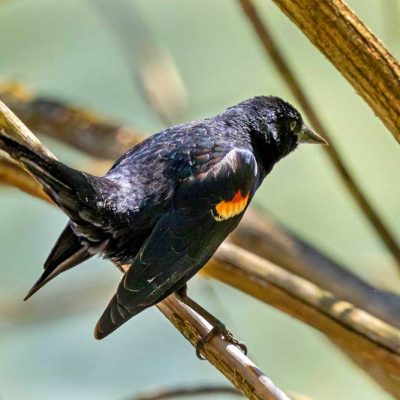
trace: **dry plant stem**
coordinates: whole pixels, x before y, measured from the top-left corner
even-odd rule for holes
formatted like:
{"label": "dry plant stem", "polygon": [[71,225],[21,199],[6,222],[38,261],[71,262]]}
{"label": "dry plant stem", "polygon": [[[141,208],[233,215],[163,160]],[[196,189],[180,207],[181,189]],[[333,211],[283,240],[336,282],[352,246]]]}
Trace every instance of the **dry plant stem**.
{"label": "dry plant stem", "polygon": [[48,149],[41,145],[40,141],[29,130],[16,116],[4,103],[0,101],[0,134],[2,130],[8,135],[18,140],[23,140],[26,145],[31,148],[36,150],[41,151],[48,156],[54,157]]}
{"label": "dry plant stem", "polygon": [[[214,255],[215,260],[224,263],[224,265],[218,265],[218,270],[226,269],[227,264],[232,271],[247,275],[248,279],[244,279],[245,284],[255,280],[262,283],[276,287],[304,303],[317,309],[322,313],[338,321],[345,326],[396,353],[400,353],[400,331],[388,324],[351,304],[340,299],[331,293],[320,288],[316,285],[302,278],[297,276],[270,262],[233,244],[223,243]],[[232,286],[237,287],[236,281]]]}
{"label": "dry plant stem", "polygon": [[186,387],[181,387],[169,389],[163,389],[155,391],[150,393],[137,396],[132,399],[137,400],[159,400],[181,398],[179,397],[214,395],[228,394],[232,395],[241,396],[241,393],[231,387],[221,386],[205,385],[200,386]]}
{"label": "dry plant stem", "polygon": [[147,25],[138,12],[134,3],[124,0],[117,3],[106,0],[87,0],[107,24],[110,33],[114,34],[126,60],[148,104],[157,116],[160,122],[168,126],[182,121],[186,114],[187,105],[186,90],[182,77],[170,52],[165,48],[154,38]]}
{"label": "dry plant stem", "polygon": [[[205,345],[202,351],[202,355],[213,365],[230,380],[235,387],[249,399],[270,400],[290,400],[288,396],[283,392],[246,356],[235,346],[225,340],[219,335],[215,335]],[[212,325],[192,308],[188,306],[187,302],[183,302],[177,295],[172,294],[156,306],[173,324],[190,343],[195,347],[201,338],[211,331]],[[190,297],[186,298],[192,303],[196,304]]]}
{"label": "dry plant stem", "polygon": [[323,53],[351,84],[359,95],[363,97],[370,107],[392,133],[396,140],[400,142],[400,65],[379,40],[347,5],[343,0],[273,0],[284,13],[295,23],[315,46]]}
{"label": "dry plant stem", "polygon": [[0,156],[0,183],[8,185],[17,187],[23,191],[35,197],[38,197],[48,202],[52,203],[51,199],[46,195],[42,189],[41,185],[35,180],[17,164],[7,159]]}
{"label": "dry plant stem", "polygon": [[394,326],[400,329],[400,297],[394,294],[378,288],[364,281],[338,263],[334,261],[320,251],[303,240],[288,229],[283,227],[255,207],[251,207],[247,211],[238,228],[229,237],[230,241],[302,277],[337,296],[343,300],[347,301]]}
{"label": "dry plant stem", "polygon": [[[274,399],[289,400],[289,397],[285,394],[235,346],[224,340],[219,336],[215,336],[205,345],[202,355],[219,370],[249,399],[261,399],[270,400]],[[157,305],[160,310],[191,343],[195,347],[201,337],[207,334],[213,328],[199,314],[195,313],[175,296],[171,295],[165,300]]]}
{"label": "dry plant stem", "polygon": [[400,354],[398,350],[400,346],[399,336],[400,332],[393,327],[381,321],[324,291],[309,282],[305,281],[242,249],[223,245],[203,271],[210,276],[253,296],[321,331],[352,359],[382,387],[396,398],[400,400]]}
{"label": "dry plant stem", "polygon": [[[238,390],[250,399],[259,400],[291,400],[265,375],[237,348],[220,336],[215,335],[205,346],[202,352],[204,357],[224,374]],[[201,338],[211,330],[212,326],[201,316],[173,295],[156,305],[163,313],[186,338],[195,346]],[[0,101],[0,128],[9,135],[13,135],[16,139],[23,143],[34,147],[36,151],[46,154],[50,157],[54,157],[29,130],[4,104]]]}
{"label": "dry plant stem", "polygon": [[[247,16],[260,40],[265,50],[282,76],[289,89],[290,89],[306,115],[313,128],[323,136],[330,142],[330,146],[323,146],[342,181],[387,248],[400,268],[400,248],[393,234],[384,223],[376,210],[365,196],[359,185],[351,174],[333,143],[330,135],[320,119],[295,74],[284,57],[269,31],[266,22],[262,21],[253,4],[252,0],[239,0],[243,10]],[[319,4],[334,3],[334,1],[329,1],[323,2],[319,1]],[[400,87],[397,81],[397,86],[398,90],[397,94],[400,93]],[[314,1],[307,0],[306,3],[314,3]],[[400,97],[396,103],[400,106]],[[378,90],[375,86],[373,90]],[[399,114],[397,121],[400,120]]]}
{"label": "dry plant stem", "polygon": [[2,85],[0,87],[0,98],[31,130],[46,134],[73,146],[94,157],[110,159],[116,159],[123,153],[143,139],[136,130],[112,123],[92,114],[50,99],[33,97],[29,91],[20,85],[14,84]]}

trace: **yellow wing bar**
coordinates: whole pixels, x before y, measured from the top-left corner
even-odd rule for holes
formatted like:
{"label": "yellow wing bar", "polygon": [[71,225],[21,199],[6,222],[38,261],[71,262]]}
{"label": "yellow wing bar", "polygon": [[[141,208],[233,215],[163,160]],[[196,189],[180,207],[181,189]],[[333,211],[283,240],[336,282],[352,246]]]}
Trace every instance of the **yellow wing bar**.
{"label": "yellow wing bar", "polygon": [[232,199],[227,201],[225,200],[222,201],[215,206],[216,214],[213,212],[213,216],[216,221],[221,221],[226,220],[235,216],[243,212],[248,202],[250,193],[247,193],[244,197],[242,194],[240,190],[239,190]]}

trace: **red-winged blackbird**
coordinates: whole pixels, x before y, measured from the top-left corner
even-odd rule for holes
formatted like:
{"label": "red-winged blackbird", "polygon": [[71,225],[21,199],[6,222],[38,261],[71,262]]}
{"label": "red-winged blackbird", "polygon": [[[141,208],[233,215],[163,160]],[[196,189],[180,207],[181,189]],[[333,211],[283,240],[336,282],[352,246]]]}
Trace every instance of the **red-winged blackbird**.
{"label": "red-winged blackbird", "polygon": [[288,103],[276,97],[259,96],[243,102],[214,117],[169,128],[145,140],[124,154],[104,177],[97,177],[78,171],[50,158],[35,152],[5,136],[0,136],[0,147],[21,163],[42,185],[45,191],[68,216],[70,220],[44,264],[45,271],[27,295],[27,299],[45,284],[59,274],[98,254],[118,265],[130,264],[129,270],[125,273],[117,291],[96,326],[95,335],[99,339],[106,336],[135,315],[184,287],[187,281],[206,263],[229,233],[237,226],[254,194],[275,163],[295,149],[299,143],[326,143],[323,139],[303,123],[301,115]]}

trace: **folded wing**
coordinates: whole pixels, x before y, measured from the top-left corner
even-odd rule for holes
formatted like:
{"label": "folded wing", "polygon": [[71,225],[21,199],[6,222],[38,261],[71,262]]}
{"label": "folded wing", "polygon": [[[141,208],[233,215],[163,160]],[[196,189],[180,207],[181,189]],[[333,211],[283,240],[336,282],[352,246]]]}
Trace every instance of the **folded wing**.
{"label": "folded wing", "polygon": [[95,335],[98,339],[105,337],[136,314],[157,303],[181,287],[206,263],[229,233],[237,226],[248,204],[260,182],[255,159],[251,152],[241,149],[233,149],[220,161],[205,172],[193,176],[185,180],[177,189],[170,209],[162,216],[136,256],[129,269],[125,274],[114,296],[96,326]]}

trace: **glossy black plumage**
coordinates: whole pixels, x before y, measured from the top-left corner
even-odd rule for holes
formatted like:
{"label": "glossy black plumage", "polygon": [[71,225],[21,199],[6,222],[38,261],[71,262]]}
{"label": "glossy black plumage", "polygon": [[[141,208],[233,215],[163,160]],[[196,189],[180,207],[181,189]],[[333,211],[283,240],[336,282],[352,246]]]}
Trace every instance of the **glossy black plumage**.
{"label": "glossy black plumage", "polygon": [[236,227],[255,192],[276,162],[296,148],[304,124],[300,115],[291,105],[276,97],[257,97],[241,103],[212,118],[173,127],[154,135],[133,148],[120,158],[104,177],[96,177],[70,168],[59,162],[40,155],[4,136],[0,136],[0,147],[23,164],[43,186],[45,191],[71,219],[47,260],[44,273],[29,293],[27,298],[55,276],[98,253],[117,264],[131,264],[129,270],[125,273],[116,293],[98,323],[95,334],[98,339],[106,336],[133,316],[179,289],[203,266],[230,232]]}

